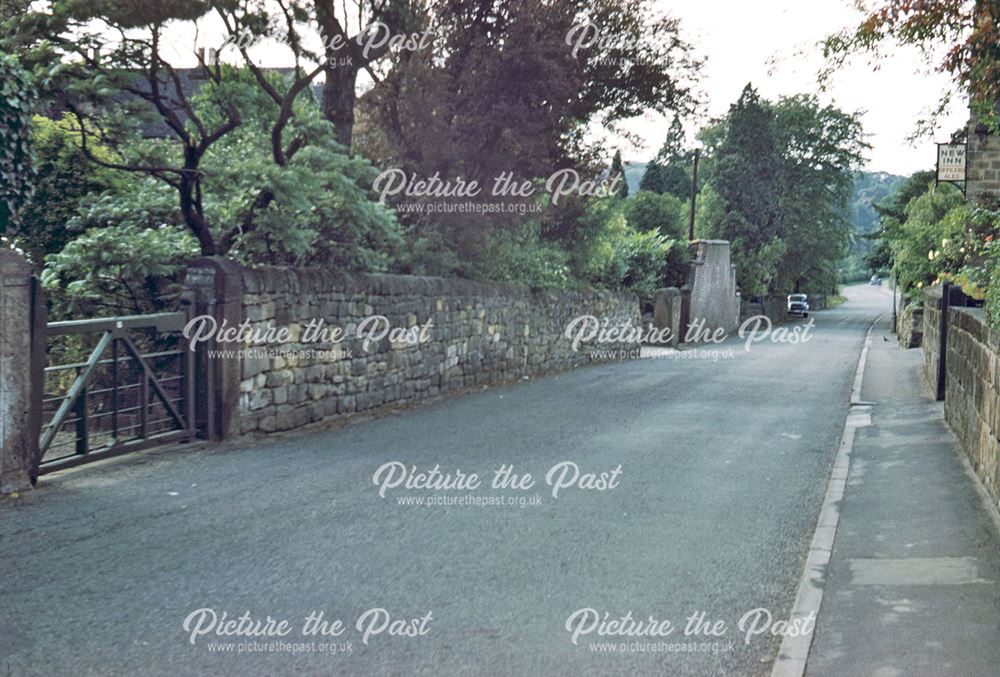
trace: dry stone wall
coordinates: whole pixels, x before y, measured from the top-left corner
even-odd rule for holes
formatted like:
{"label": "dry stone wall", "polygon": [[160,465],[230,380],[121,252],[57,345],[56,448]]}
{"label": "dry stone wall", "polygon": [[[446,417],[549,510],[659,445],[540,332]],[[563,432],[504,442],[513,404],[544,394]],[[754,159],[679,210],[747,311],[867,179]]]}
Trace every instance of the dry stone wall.
{"label": "dry stone wall", "polygon": [[[586,314],[610,325],[639,325],[639,303],[635,295],[602,291],[537,291],[518,286],[436,278],[370,274],[347,276],[316,269],[263,268],[242,270],[242,316],[253,331],[287,327],[291,340],[277,347],[244,346],[239,385],[238,427],[241,434],[277,431],[391,405],[399,406],[462,388],[503,383],[599,361],[638,355],[634,345],[624,342],[574,345],[564,334],[569,321]],[[317,341],[314,331],[318,320],[326,330],[343,330],[341,341]],[[605,352],[592,354],[591,347]]]}

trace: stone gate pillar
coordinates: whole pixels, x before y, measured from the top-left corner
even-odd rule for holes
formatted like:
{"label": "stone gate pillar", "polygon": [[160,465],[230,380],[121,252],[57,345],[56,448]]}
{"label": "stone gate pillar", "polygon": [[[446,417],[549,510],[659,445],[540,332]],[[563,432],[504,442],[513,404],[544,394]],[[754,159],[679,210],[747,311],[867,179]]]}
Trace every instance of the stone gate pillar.
{"label": "stone gate pillar", "polygon": [[9,493],[30,488],[37,477],[38,451],[41,418],[42,382],[42,369],[44,365],[44,309],[37,281],[33,276],[31,266],[22,256],[8,248],[0,248],[0,493]]}
{"label": "stone gate pillar", "polygon": [[[198,403],[196,421],[202,436],[211,439],[223,439],[239,433],[239,391],[243,361],[237,358],[210,357],[208,352],[240,346],[224,345],[213,340],[200,344],[196,358],[196,399]],[[185,289],[193,305],[192,316],[209,315],[221,326],[238,327],[243,320],[243,285],[242,268],[236,263],[222,257],[205,257],[191,263],[186,272]]]}

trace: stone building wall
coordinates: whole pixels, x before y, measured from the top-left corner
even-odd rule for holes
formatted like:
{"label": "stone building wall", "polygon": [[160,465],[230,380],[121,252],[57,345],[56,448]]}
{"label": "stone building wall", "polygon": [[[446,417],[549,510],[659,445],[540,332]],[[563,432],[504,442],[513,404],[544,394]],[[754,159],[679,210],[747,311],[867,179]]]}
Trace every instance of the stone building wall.
{"label": "stone building wall", "polygon": [[979,201],[985,197],[995,199],[1000,193],[1000,136],[987,135],[981,127],[977,135],[978,120],[973,115],[968,128],[967,167],[967,199]]}
{"label": "stone building wall", "polygon": [[[383,275],[344,276],[317,269],[269,268],[242,270],[242,314],[251,328],[288,327],[293,340],[280,346],[281,354],[249,350],[242,358],[239,383],[238,430],[242,434],[277,431],[391,405],[399,406],[462,388],[515,381],[530,376],[571,368],[595,361],[638,356],[628,343],[601,344],[586,343],[575,350],[564,334],[569,321],[584,314],[615,324],[639,325],[639,300],[632,294],[606,292],[534,291],[524,287],[435,278]],[[303,332],[319,317],[327,328],[340,327],[347,336],[340,343],[305,341]],[[360,323],[364,333],[375,338],[387,327],[408,332],[366,343],[357,333]],[[619,353],[592,356],[590,347]],[[383,316],[378,325],[368,318]]]}
{"label": "stone building wall", "polygon": [[949,313],[946,390],[944,410],[946,420],[958,437],[973,467],[992,497],[994,504],[1000,507],[1000,477],[997,472],[1000,458],[1000,334],[989,329],[982,309],[950,308]]}

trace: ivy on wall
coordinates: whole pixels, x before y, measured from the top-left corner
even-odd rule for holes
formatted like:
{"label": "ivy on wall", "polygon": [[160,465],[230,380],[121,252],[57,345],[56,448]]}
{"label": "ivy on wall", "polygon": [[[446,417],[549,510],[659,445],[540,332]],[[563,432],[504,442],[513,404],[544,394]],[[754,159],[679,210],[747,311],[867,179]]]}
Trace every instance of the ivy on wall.
{"label": "ivy on wall", "polygon": [[29,130],[34,89],[32,79],[13,56],[0,53],[0,234],[9,232],[16,224],[18,212],[31,196],[31,176],[32,176],[29,145]]}

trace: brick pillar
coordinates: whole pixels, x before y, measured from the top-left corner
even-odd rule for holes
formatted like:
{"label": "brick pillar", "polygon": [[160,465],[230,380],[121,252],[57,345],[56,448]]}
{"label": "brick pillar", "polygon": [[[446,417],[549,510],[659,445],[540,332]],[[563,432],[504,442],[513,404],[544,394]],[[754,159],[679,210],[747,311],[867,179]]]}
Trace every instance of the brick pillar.
{"label": "brick pillar", "polygon": [[[220,345],[213,340],[200,344],[196,361],[196,393],[197,411],[196,422],[202,436],[211,439],[223,439],[239,433],[239,390],[242,372],[242,360],[235,358],[209,358],[207,350],[224,349],[238,349],[242,346],[234,344]],[[206,257],[193,262],[187,269],[185,281],[186,292],[193,305],[192,316],[211,315],[219,326],[238,327],[243,320],[243,268],[236,263],[222,257]]]}
{"label": "brick pillar", "polygon": [[41,378],[40,367],[44,367],[44,310],[37,281],[32,275],[31,265],[21,256],[8,248],[0,248],[0,493],[9,493],[30,488],[37,477],[38,449],[41,418]]}

